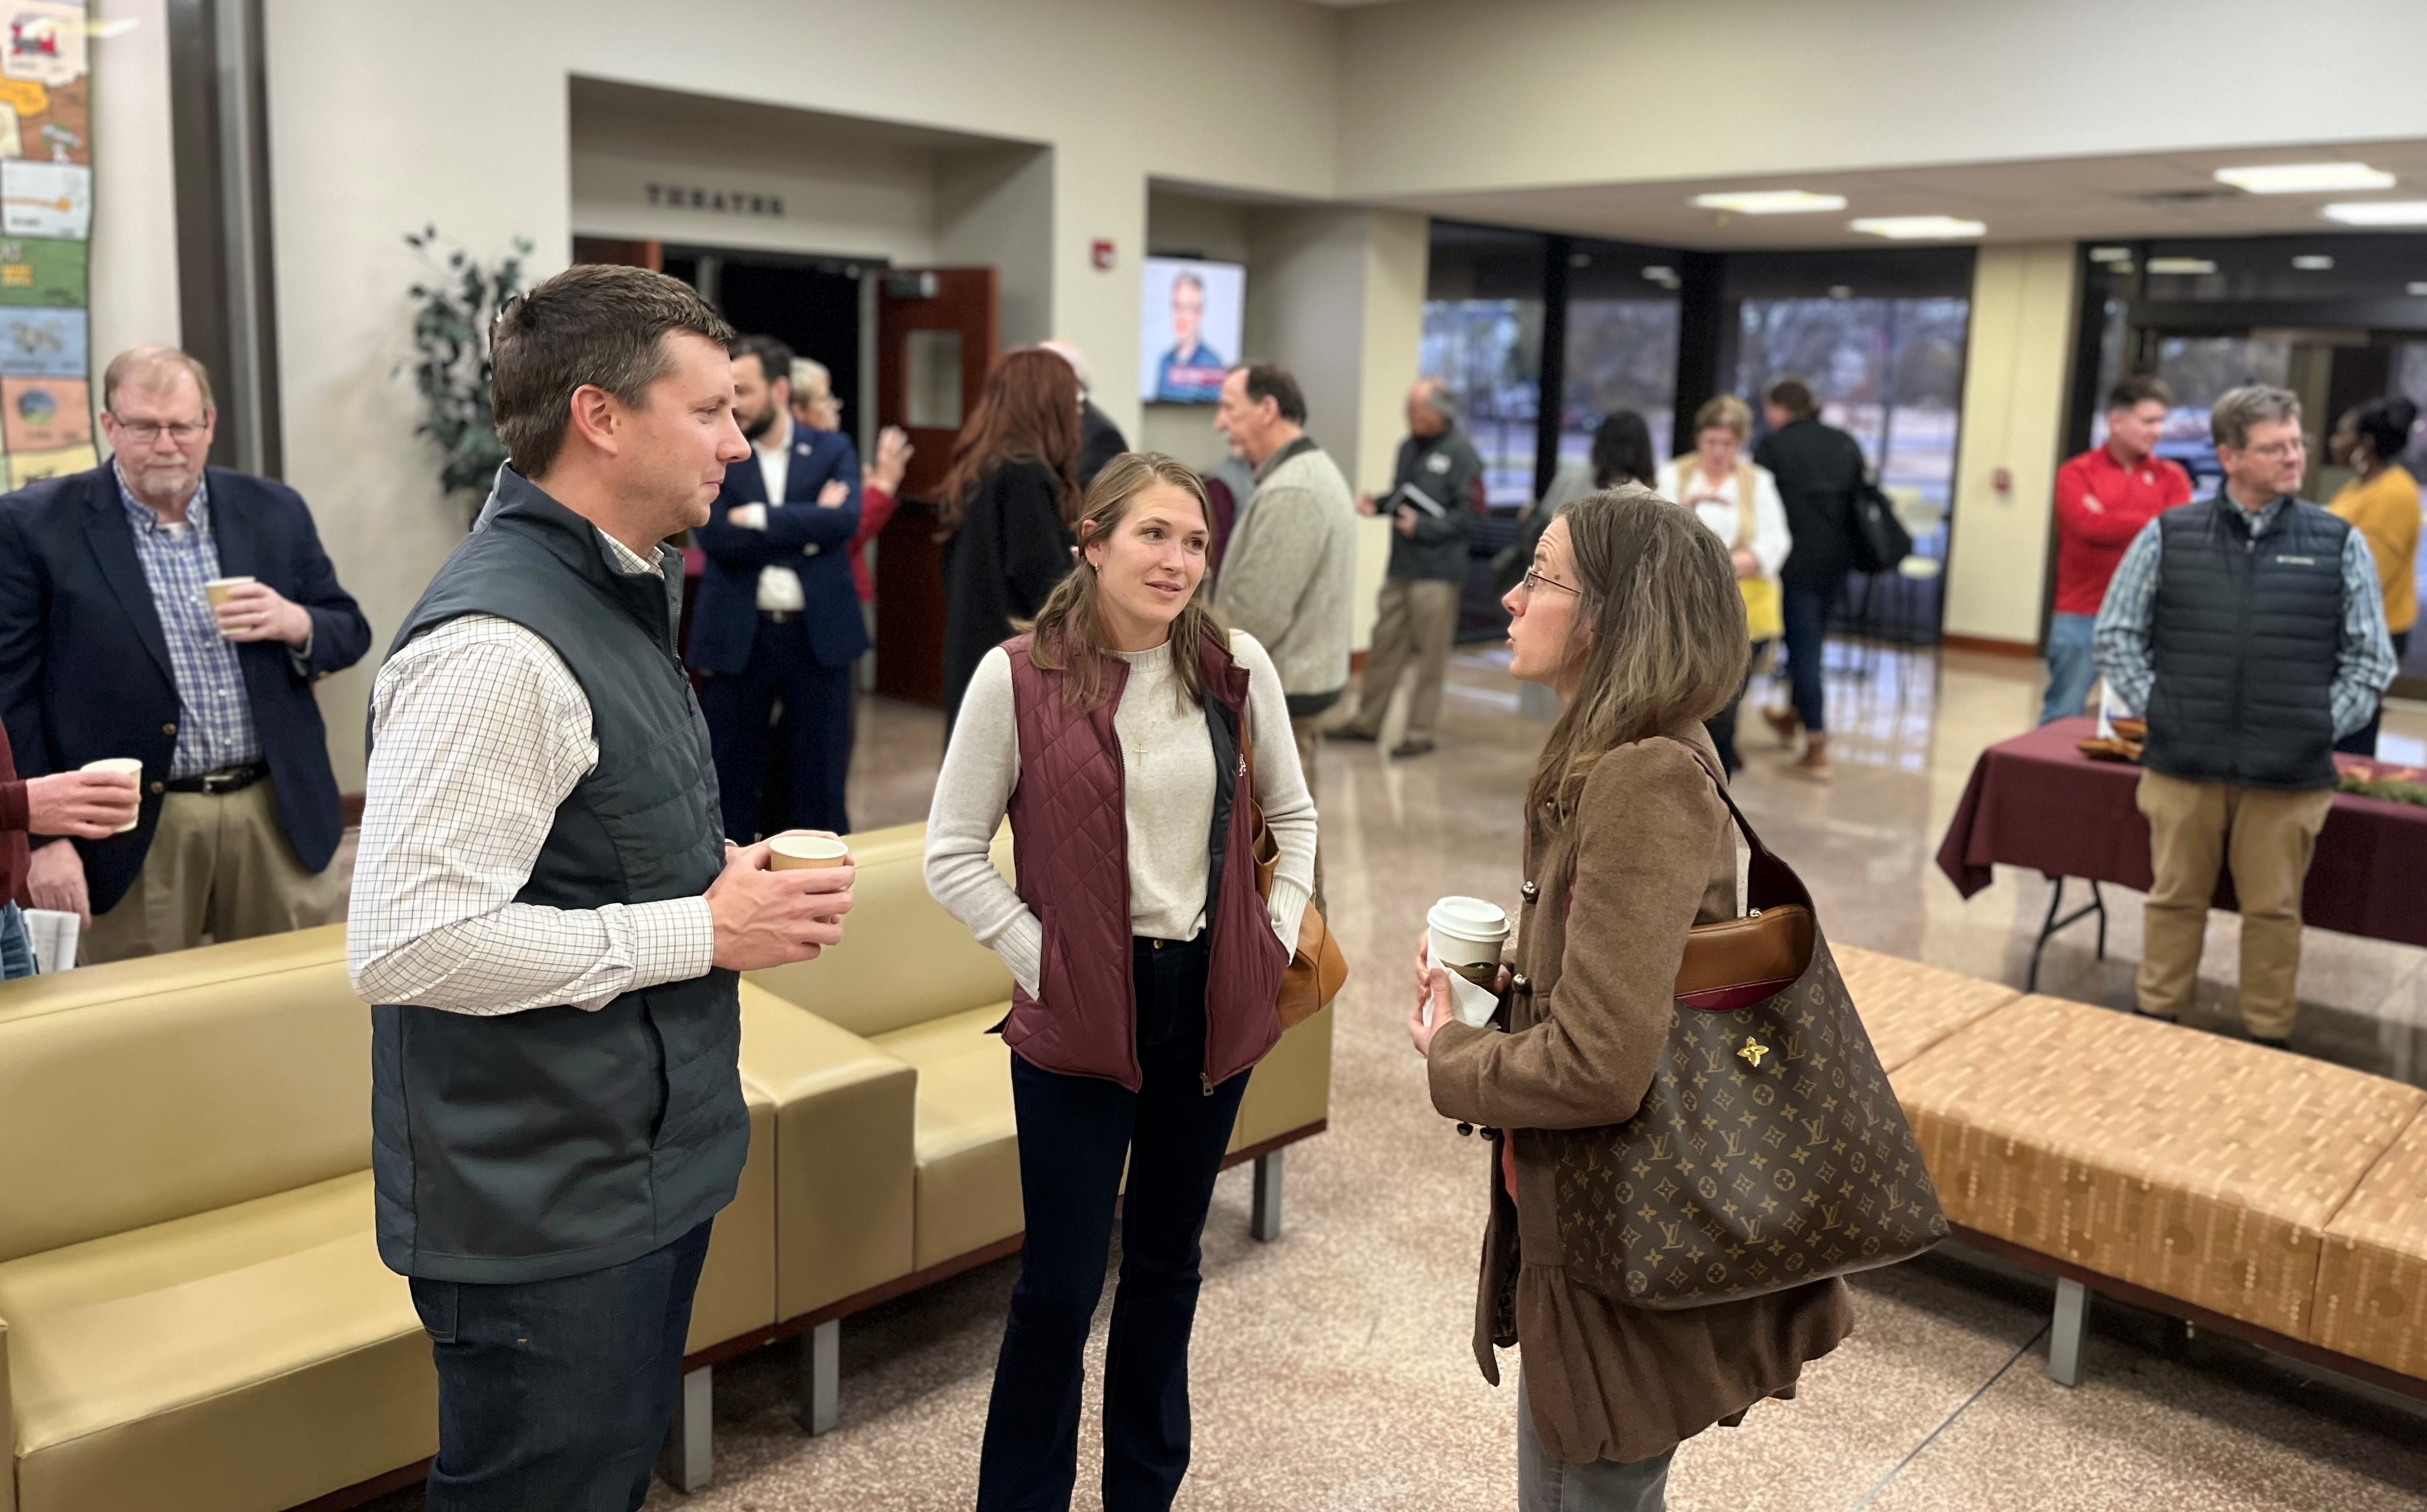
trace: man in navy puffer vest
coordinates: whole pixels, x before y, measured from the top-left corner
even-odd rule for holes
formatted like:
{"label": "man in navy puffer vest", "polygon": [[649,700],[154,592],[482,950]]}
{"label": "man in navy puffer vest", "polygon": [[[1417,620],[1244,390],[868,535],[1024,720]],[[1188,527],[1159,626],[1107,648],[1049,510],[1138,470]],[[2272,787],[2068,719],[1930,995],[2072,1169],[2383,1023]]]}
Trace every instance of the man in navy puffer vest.
{"label": "man in navy puffer vest", "polygon": [[2139,1012],[2173,1020],[2193,999],[2207,912],[2221,863],[2229,862],[2242,922],[2239,999],[2252,1038],[2281,1049],[2296,1017],[2303,886],[2337,784],[2333,742],[2368,723],[2395,670],[2373,560],[2363,538],[2339,519],[2296,496],[2307,462],[2298,398],[2283,389],[2248,385],[2221,397],[2210,416],[2224,481],[2215,497],[2169,509],[2136,536],[2110,583],[2094,632],[2093,654],[2112,693],[2144,714],[2148,728],[2138,803],[2151,828],[2153,874],[2137,988]]}

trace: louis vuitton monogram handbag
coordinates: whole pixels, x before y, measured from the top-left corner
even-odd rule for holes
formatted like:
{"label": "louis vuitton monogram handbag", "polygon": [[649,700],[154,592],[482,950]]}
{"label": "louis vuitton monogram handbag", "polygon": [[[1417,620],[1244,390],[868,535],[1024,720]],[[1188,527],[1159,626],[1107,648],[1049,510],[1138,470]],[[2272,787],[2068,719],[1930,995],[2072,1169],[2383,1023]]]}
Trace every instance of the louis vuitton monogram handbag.
{"label": "louis vuitton monogram handbag", "polygon": [[1570,1278],[1615,1300],[1665,1310],[1755,1296],[1904,1260],[1928,1249],[1949,1231],[1917,1144],[1839,975],[1800,878],[1767,849],[1720,783],[1718,790],[1749,844],[1748,917],[1694,927],[1679,970],[1669,1042],[1639,1112],[1628,1123],[1586,1130],[1527,1131],[1554,1156],[1564,1268]]}

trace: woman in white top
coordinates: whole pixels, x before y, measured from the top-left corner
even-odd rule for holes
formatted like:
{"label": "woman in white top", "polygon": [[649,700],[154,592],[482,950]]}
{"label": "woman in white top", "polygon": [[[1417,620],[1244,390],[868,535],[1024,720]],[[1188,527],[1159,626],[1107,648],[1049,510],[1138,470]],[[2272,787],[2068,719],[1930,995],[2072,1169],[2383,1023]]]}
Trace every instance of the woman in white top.
{"label": "woman in white top", "polygon": [[[1774,475],[1742,456],[1751,425],[1751,408],[1734,396],[1721,395],[1707,401],[1696,415],[1696,452],[1661,464],[1655,490],[1663,496],[1692,510],[1702,524],[1730,547],[1732,563],[1745,602],[1751,650],[1746,681],[1770,643],[1784,633],[1783,602],[1778,575],[1793,543]],[[1729,774],[1742,767],[1734,740],[1742,690],[1706,727]]]}
{"label": "woman in white top", "polygon": [[[1018,989],[1002,1029],[1010,1047],[1027,1235],[983,1441],[978,1507],[1067,1507],[1074,1487],[1084,1352],[1119,1195],[1124,1254],[1106,1360],[1102,1502],[1107,1510],[1169,1507],[1188,1461],[1187,1350],[1198,1287],[1198,1239],[1249,1070],[1279,1040],[1278,994],[1311,886],[1317,816],[1298,766],[1282,684],[1263,648],[1246,633],[1227,631],[1200,595],[1212,530],[1203,488],[1190,468],[1166,456],[1128,454],[1110,462],[1090,486],[1079,528],[1080,561],[1025,634],[986,654],[970,682],[948,747],[929,823],[926,874],[933,896],[1005,960]],[[1260,802],[1280,855],[1269,900],[1258,895],[1250,837],[1252,802]],[[993,868],[988,845],[1006,816],[1013,830],[1017,887]]]}

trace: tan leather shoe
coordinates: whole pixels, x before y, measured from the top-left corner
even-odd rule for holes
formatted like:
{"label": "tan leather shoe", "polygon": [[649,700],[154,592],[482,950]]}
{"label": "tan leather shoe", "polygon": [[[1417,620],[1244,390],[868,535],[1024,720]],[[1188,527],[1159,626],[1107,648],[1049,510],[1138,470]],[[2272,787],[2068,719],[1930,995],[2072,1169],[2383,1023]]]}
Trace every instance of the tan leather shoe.
{"label": "tan leather shoe", "polygon": [[1802,729],[1800,714],[1791,705],[1782,707],[1765,707],[1760,709],[1761,717],[1777,737],[1782,749],[1791,750]]}
{"label": "tan leather shoe", "polygon": [[1816,731],[1807,735],[1805,750],[1800,757],[1788,764],[1787,771],[1794,775],[1815,781],[1828,781],[1833,779],[1833,770],[1827,754],[1827,735]]}

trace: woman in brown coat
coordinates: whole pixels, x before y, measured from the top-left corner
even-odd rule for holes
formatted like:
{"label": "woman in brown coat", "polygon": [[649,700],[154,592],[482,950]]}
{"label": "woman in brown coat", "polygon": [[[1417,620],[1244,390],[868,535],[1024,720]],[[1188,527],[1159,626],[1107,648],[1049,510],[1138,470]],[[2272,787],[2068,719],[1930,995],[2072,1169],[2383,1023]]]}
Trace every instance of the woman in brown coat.
{"label": "woman in brown coat", "polygon": [[1495,1346],[1521,1345],[1520,1506],[1530,1512],[1658,1512],[1674,1446],[1716,1423],[1732,1424],[1763,1397],[1790,1394],[1803,1363],[1831,1350],[1851,1328],[1841,1280],[1681,1311],[1642,1309],[1577,1285],[1562,1268],[1557,1171],[1531,1130],[1595,1128],[1629,1120],[1647,1093],[1671,1025],[1673,984],[1691,925],[1735,916],[1735,837],[1716,787],[1717,756],[1700,724],[1737,690],[1747,652],[1744,611],[1724,545],[1690,514],[1637,486],[1580,499],[1544,532],[1527,578],[1508,595],[1514,675],[1561,692],[1569,707],[1551,734],[1529,789],[1519,945],[1499,1027],[1470,1028],[1450,1014],[1448,978],[1418,955],[1419,1004],[1408,1022],[1442,1115],[1499,1130],[1477,1304],[1474,1353],[1487,1379],[1499,1383]]}

